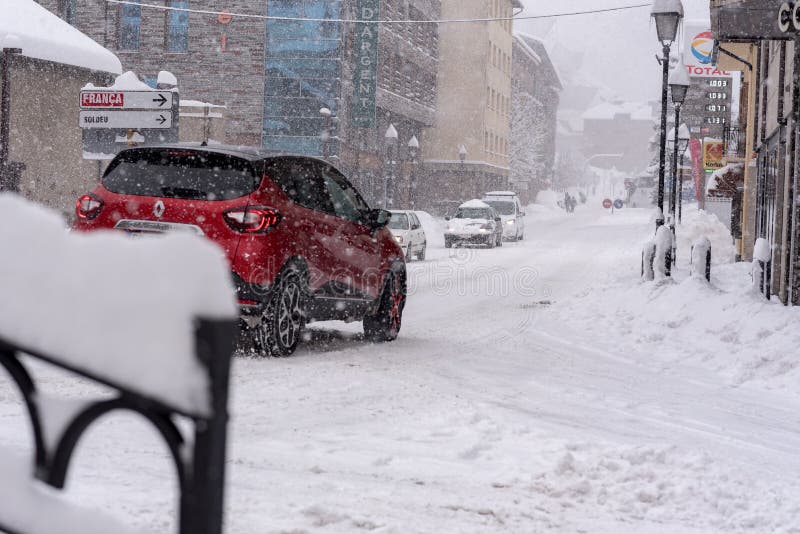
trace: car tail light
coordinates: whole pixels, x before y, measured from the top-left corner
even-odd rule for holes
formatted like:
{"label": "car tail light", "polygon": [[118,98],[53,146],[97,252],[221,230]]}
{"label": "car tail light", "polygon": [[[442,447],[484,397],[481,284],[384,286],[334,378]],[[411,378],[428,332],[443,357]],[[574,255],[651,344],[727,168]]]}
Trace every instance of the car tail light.
{"label": "car tail light", "polygon": [[92,194],[86,194],[80,197],[76,203],[76,214],[78,218],[86,220],[91,220],[97,217],[102,209],[104,204],[103,200],[97,196]]}
{"label": "car tail light", "polygon": [[250,207],[245,207],[230,209],[223,213],[224,218],[229,227],[236,231],[244,233],[265,233],[276,227],[280,221],[280,214],[272,208],[260,206]]}

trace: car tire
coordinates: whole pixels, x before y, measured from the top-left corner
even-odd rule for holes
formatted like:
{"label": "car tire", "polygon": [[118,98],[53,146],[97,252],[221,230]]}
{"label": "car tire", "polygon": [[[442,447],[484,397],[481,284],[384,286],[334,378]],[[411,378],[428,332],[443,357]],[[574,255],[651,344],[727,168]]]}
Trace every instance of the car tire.
{"label": "car tire", "polygon": [[363,323],[365,338],[374,343],[381,343],[394,341],[398,337],[402,322],[402,316],[406,299],[406,287],[405,276],[401,273],[394,271],[390,271],[382,290],[376,310],[364,317]]}
{"label": "car tire", "polygon": [[423,245],[420,251],[417,256],[418,261],[424,261],[426,256],[426,253],[427,243],[423,243]]}
{"label": "car tire", "polygon": [[445,239],[445,248],[452,248],[453,244],[453,241],[448,239]]}
{"label": "car tire", "polygon": [[264,356],[283,357],[291,356],[296,350],[305,327],[306,317],[306,295],[305,284],[300,274],[293,270],[282,275],[276,283],[263,312],[261,324],[253,330],[253,347],[256,353]]}
{"label": "car tire", "polygon": [[410,244],[409,244],[405,257],[406,262],[411,262],[413,259],[412,249]]}
{"label": "car tire", "polygon": [[497,245],[498,247],[502,247],[503,245],[503,239],[501,234],[497,239]]}

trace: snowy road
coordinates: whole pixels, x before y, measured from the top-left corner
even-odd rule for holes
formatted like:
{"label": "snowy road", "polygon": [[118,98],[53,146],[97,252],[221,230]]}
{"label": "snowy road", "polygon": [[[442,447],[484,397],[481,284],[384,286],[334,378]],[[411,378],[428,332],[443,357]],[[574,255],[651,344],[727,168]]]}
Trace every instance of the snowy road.
{"label": "snowy road", "polygon": [[[599,336],[584,319],[570,320],[572,306],[592,306],[585,315],[605,319],[617,313],[592,299],[581,300],[593,287],[616,283],[637,284],[639,246],[649,227],[647,213],[634,210],[611,215],[583,207],[573,216],[539,209],[529,216],[526,240],[495,250],[431,248],[428,261],[410,264],[411,293],[400,340],[384,347],[364,344],[357,325],[314,325],[309,342],[294,357],[282,360],[236,359],[234,371],[226,521],[228,534],[279,532],[663,532],[800,532],[800,399],[784,391],[731,383],[730,378],[696,361],[655,353],[661,342],[632,344],[638,329]],[[109,419],[83,443],[72,476],[71,497],[112,512],[158,533],[173,527],[165,517],[173,510],[175,490],[163,449],[143,423],[130,418]],[[16,398],[5,382],[0,383],[0,439],[22,450],[28,443]],[[64,395],[78,395],[86,386],[45,371],[47,388]]]}

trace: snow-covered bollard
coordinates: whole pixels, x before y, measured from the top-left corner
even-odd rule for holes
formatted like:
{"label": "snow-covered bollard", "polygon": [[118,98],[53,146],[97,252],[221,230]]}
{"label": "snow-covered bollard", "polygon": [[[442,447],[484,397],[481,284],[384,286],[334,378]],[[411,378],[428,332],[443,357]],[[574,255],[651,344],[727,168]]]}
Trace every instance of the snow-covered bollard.
{"label": "snow-covered bollard", "polygon": [[657,229],[655,240],[654,275],[656,280],[660,280],[671,276],[671,259],[673,239],[673,234],[669,227],[662,225]]}
{"label": "snow-covered bollard", "polygon": [[764,238],[759,238],[755,241],[753,256],[753,262],[751,272],[754,290],[765,294],[769,298],[769,285],[768,274],[772,257],[771,247],[768,241]]}
{"label": "snow-covered bollard", "polygon": [[653,281],[655,277],[654,272],[654,261],[656,253],[656,245],[654,240],[652,238],[644,244],[642,255],[642,281]]}
{"label": "snow-covered bollard", "polygon": [[707,237],[703,236],[696,240],[692,247],[691,258],[691,278],[704,279],[710,283],[711,271],[711,242]]}

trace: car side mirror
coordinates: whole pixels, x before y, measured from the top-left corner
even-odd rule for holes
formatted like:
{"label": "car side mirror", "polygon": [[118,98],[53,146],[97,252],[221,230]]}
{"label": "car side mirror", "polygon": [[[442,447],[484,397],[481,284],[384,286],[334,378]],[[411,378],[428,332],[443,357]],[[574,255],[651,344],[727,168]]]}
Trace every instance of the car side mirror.
{"label": "car side mirror", "polygon": [[373,209],[368,212],[367,217],[367,223],[370,228],[374,229],[378,229],[387,226],[391,218],[391,214],[389,211],[382,209]]}
{"label": "car side mirror", "polygon": [[526,214],[523,210],[521,213],[520,211],[520,216],[525,217],[526,215]]}
{"label": "car side mirror", "polygon": [[445,221],[450,221],[451,219],[451,217],[450,216],[446,216],[445,219]]}
{"label": "car side mirror", "polygon": [[496,222],[500,222],[502,221],[500,217],[497,217],[493,220]]}

